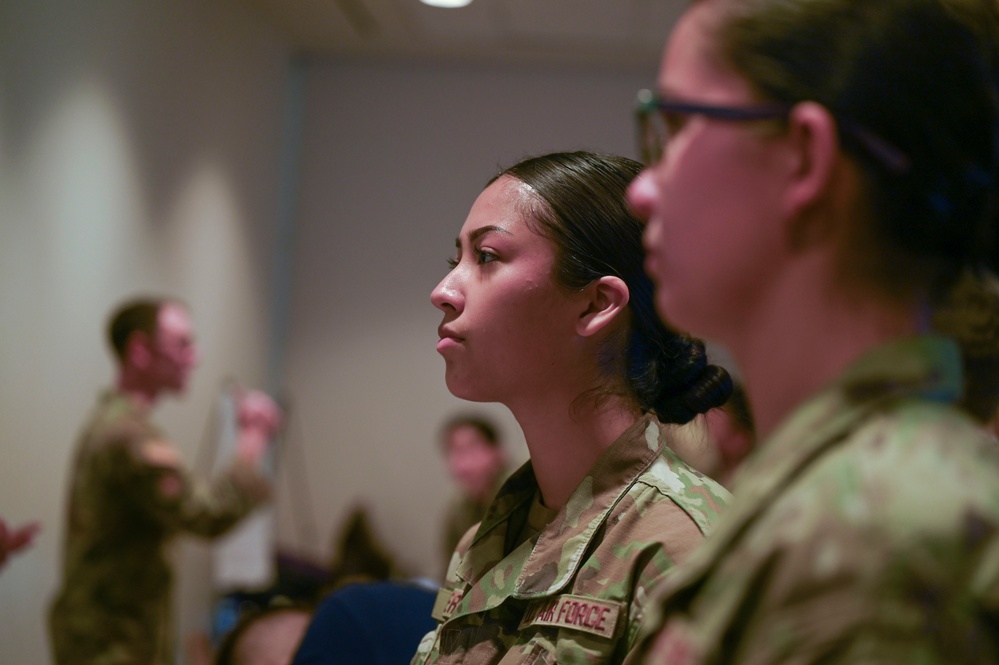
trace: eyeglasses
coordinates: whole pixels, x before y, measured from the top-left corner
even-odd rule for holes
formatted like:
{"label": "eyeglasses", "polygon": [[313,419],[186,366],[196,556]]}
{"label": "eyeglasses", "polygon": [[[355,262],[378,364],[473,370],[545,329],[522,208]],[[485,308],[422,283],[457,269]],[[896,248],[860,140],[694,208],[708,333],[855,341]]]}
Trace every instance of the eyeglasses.
{"label": "eyeglasses", "polygon": [[700,115],[713,119],[732,122],[786,119],[791,108],[783,104],[746,105],[742,106],[723,106],[667,100],[657,97],[650,90],[644,89],[639,91],[636,103],[636,113],[638,124],[640,153],[645,164],[652,165],[662,158],[665,146],[670,137],[671,117],[679,116]]}
{"label": "eyeglasses", "polygon": [[[665,146],[670,137],[670,126],[677,117],[696,115],[727,122],[741,122],[771,120],[786,120],[794,106],[785,104],[761,104],[734,106],[723,106],[662,99],[647,89],[639,90],[636,102],[636,113],[640,154],[646,165],[653,165],[662,158]],[[842,117],[836,117],[842,133],[849,136],[878,163],[893,173],[903,173],[909,169],[909,158],[904,152],[860,125]]]}

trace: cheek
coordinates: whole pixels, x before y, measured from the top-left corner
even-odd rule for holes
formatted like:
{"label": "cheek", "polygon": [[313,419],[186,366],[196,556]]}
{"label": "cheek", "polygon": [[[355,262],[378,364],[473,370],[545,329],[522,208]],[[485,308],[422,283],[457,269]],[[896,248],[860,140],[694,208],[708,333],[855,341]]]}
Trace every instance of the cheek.
{"label": "cheek", "polygon": [[765,190],[765,182],[745,169],[698,169],[700,161],[691,159],[691,168],[675,171],[675,178],[665,181],[661,215],[649,232],[658,255],[656,304],[661,315],[676,326],[696,334],[719,337],[719,326],[730,322],[739,316],[739,310],[750,304],[759,281],[765,279],[775,259],[776,240],[772,235],[773,210]]}

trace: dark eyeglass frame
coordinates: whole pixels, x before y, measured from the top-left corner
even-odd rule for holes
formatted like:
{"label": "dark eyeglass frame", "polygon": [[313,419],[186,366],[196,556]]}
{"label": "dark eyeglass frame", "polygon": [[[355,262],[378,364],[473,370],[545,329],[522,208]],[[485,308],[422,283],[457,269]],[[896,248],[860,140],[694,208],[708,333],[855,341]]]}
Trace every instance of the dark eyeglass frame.
{"label": "dark eyeglass frame", "polygon": [[[639,133],[638,137],[641,156],[646,165],[651,166],[662,158],[668,134],[658,132],[652,119],[655,114],[699,115],[713,119],[729,122],[742,122],[768,120],[786,120],[794,105],[779,103],[726,106],[665,99],[657,96],[649,90],[643,88],[637,95],[635,110]],[[909,170],[910,160],[904,152],[862,126],[838,115],[836,120],[844,133],[849,135],[879,164],[894,174],[900,174]]]}

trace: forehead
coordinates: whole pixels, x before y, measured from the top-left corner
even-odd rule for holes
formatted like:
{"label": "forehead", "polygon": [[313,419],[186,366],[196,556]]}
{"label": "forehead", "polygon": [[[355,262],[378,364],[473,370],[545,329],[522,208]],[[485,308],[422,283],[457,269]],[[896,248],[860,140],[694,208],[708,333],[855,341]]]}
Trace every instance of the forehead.
{"label": "forehead", "polygon": [[161,307],[158,316],[158,321],[159,333],[163,334],[182,335],[190,335],[192,326],[189,313],[183,306],[175,303],[167,303]]}
{"label": "forehead", "polygon": [[752,97],[752,88],[748,82],[725,62],[718,40],[721,13],[720,3],[709,0],[694,3],[681,17],[667,42],[661,64],[658,82],[661,92],[670,97],[693,99],[700,101],[724,103]]}
{"label": "forehead", "polygon": [[492,225],[499,226],[511,232],[521,227],[526,228],[525,213],[534,197],[529,186],[510,176],[502,176],[483,190],[476,199],[461,230],[462,236],[468,236],[480,227]]}

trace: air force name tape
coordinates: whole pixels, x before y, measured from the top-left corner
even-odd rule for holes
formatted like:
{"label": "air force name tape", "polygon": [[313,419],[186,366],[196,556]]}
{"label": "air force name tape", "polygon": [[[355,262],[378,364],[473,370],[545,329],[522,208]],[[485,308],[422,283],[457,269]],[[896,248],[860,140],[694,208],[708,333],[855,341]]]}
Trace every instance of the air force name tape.
{"label": "air force name tape", "polygon": [[[614,637],[622,604],[615,602],[568,594],[550,598],[537,599],[529,604],[519,628],[523,630],[530,626],[546,626],[579,630],[610,639]],[[433,618],[442,623],[451,617],[463,598],[463,591],[459,589],[454,590],[442,589],[438,592],[432,611]]]}
{"label": "air force name tape", "polygon": [[518,629],[522,630],[530,626],[549,626],[579,630],[607,638],[614,638],[621,608],[620,603],[567,594],[552,598],[534,600],[529,606]]}
{"label": "air force name tape", "polygon": [[447,621],[452,615],[463,597],[463,591],[460,589],[450,590],[446,588],[442,588],[438,591],[432,611],[432,617],[442,623]]}

